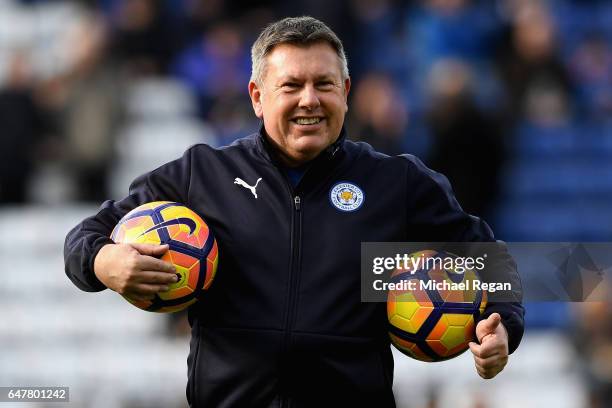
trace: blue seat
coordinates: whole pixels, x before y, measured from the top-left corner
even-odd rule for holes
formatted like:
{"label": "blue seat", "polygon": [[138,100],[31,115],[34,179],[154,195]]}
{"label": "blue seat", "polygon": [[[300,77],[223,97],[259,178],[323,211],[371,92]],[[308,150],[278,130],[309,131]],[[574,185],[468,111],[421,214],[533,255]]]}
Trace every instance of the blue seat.
{"label": "blue seat", "polygon": [[579,155],[569,155],[565,154],[557,157],[542,158],[532,157],[517,160],[506,168],[503,178],[503,182],[505,186],[505,195],[511,198],[519,198],[527,196],[541,196],[546,195],[565,196],[570,195],[581,196],[585,194],[604,195],[612,196],[612,153],[604,158],[585,154]]}
{"label": "blue seat", "polygon": [[564,241],[604,241],[612,239],[612,211],[610,211],[610,198],[598,196],[569,196],[564,198],[535,198],[516,200],[504,200],[495,218],[496,234],[502,239],[509,241],[541,241],[545,242]]}
{"label": "blue seat", "polygon": [[520,158],[532,157],[553,158],[557,156],[573,156],[578,155],[605,156],[609,159],[612,154],[612,123],[604,123],[584,122],[569,125],[547,128],[524,123],[518,126],[512,142],[514,156]]}
{"label": "blue seat", "polygon": [[518,126],[514,141],[515,153],[519,156],[544,155],[550,155],[567,153],[572,152],[574,144],[574,138],[571,126],[561,126],[553,128],[540,127],[525,123]]}
{"label": "blue seat", "polygon": [[569,324],[572,322],[569,315],[569,308],[567,303],[559,302],[525,302],[525,326],[529,329],[548,329],[552,328],[563,329],[568,328]]}

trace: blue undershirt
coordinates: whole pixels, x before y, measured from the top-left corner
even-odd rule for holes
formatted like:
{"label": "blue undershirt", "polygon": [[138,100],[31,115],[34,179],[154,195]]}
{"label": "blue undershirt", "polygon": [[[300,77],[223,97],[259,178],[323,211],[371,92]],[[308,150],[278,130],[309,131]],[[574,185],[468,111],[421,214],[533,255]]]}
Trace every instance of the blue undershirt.
{"label": "blue undershirt", "polygon": [[293,188],[297,186],[304,175],[309,166],[308,165],[305,165],[294,168],[286,167],[282,167]]}

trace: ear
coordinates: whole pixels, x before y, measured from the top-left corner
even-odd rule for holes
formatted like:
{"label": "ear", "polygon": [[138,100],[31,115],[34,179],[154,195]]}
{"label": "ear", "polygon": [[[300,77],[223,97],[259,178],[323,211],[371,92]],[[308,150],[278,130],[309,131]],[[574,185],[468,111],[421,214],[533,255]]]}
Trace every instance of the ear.
{"label": "ear", "polygon": [[351,82],[350,77],[347,77],[344,82],[344,86],[345,102],[345,112],[348,111],[348,106],[347,99],[348,101],[348,96],[351,86]]}
{"label": "ear", "polygon": [[252,104],[253,109],[255,114],[259,119],[263,119],[262,97],[262,93],[259,87],[254,81],[250,81],[248,85],[248,89]]}

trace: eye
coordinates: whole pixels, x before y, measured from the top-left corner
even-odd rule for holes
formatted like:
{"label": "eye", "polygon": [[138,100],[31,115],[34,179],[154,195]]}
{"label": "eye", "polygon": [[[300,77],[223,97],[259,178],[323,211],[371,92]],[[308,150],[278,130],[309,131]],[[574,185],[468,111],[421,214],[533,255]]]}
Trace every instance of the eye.
{"label": "eye", "polygon": [[334,84],[332,81],[320,81],[318,82],[317,83],[317,88],[321,89],[322,90],[330,90],[333,88]]}
{"label": "eye", "polygon": [[287,90],[293,90],[298,88],[299,86],[299,84],[294,82],[284,82],[286,83],[282,83],[281,87]]}

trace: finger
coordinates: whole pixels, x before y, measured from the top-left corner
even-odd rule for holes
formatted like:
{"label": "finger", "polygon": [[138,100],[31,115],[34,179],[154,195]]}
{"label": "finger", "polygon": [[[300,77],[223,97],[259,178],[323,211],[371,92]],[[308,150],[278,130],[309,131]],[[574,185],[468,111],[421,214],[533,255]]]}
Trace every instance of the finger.
{"label": "finger", "polygon": [[503,344],[497,341],[486,341],[480,345],[479,352],[480,350],[479,357],[483,358],[487,358],[495,355],[499,355],[503,354],[504,347]]}
{"label": "finger", "polygon": [[163,255],[169,248],[169,244],[157,245],[153,244],[135,243],[129,244],[138,251],[142,255],[147,255],[157,257]]}
{"label": "finger", "polygon": [[164,273],[153,271],[143,271],[134,276],[134,281],[139,283],[156,284],[164,284],[169,285],[173,284],[177,282],[179,278],[176,274]]}
{"label": "finger", "polygon": [[502,365],[503,366],[498,366],[494,368],[490,369],[485,369],[484,371],[485,377],[483,378],[489,379],[493,378],[498,375],[501,371],[503,371],[504,366]]}
{"label": "finger", "polygon": [[476,366],[476,371],[478,374],[480,376],[486,380],[490,378],[489,377],[484,369],[477,367]]}
{"label": "finger", "polygon": [[142,255],[138,260],[138,268],[142,271],[155,271],[176,274],[176,269],[173,264],[161,260],[150,256]]}
{"label": "finger", "polygon": [[500,372],[504,369],[502,365],[498,365],[493,367],[483,367],[475,363],[475,367],[477,372],[481,377],[485,379],[489,379],[494,377]]}
{"label": "finger", "polygon": [[494,377],[498,372],[492,371],[494,370],[490,370],[478,369],[477,367],[477,372],[481,378],[482,377],[484,379],[490,379]]}
{"label": "finger", "polygon": [[473,355],[480,358],[484,359],[496,356],[503,355],[501,347],[499,348],[489,346],[479,345],[474,342],[470,342],[468,345]]}
{"label": "finger", "polygon": [[160,292],[165,292],[170,288],[166,285],[148,284],[141,283],[133,286],[128,293],[131,297],[132,294],[139,295],[154,295]]}
{"label": "finger", "polygon": [[141,295],[133,294],[128,297],[131,299],[137,301],[151,301],[156,297],[153,295]]}
{"label": "finger", "polygon": [[475,357],[481,357],[482,359],[481,352],[481,346],[474,342],[467,343],[470,350]]}
{"label": "finger", "polygon": [[491,369],[498,368],[506,365],[507,359],[497,355],[486,358],[481,358],[474,355],[474,359],[476,366],[486,370]]}
{"label": "finger", "polygon": [[477,326],[476,329],[477,338],[479,339],[479,342],[482,342],[483,337],[488,334],[494,333],[501,321],[501,316],[497,313],[493,313],[485,320],[480,321]]}

